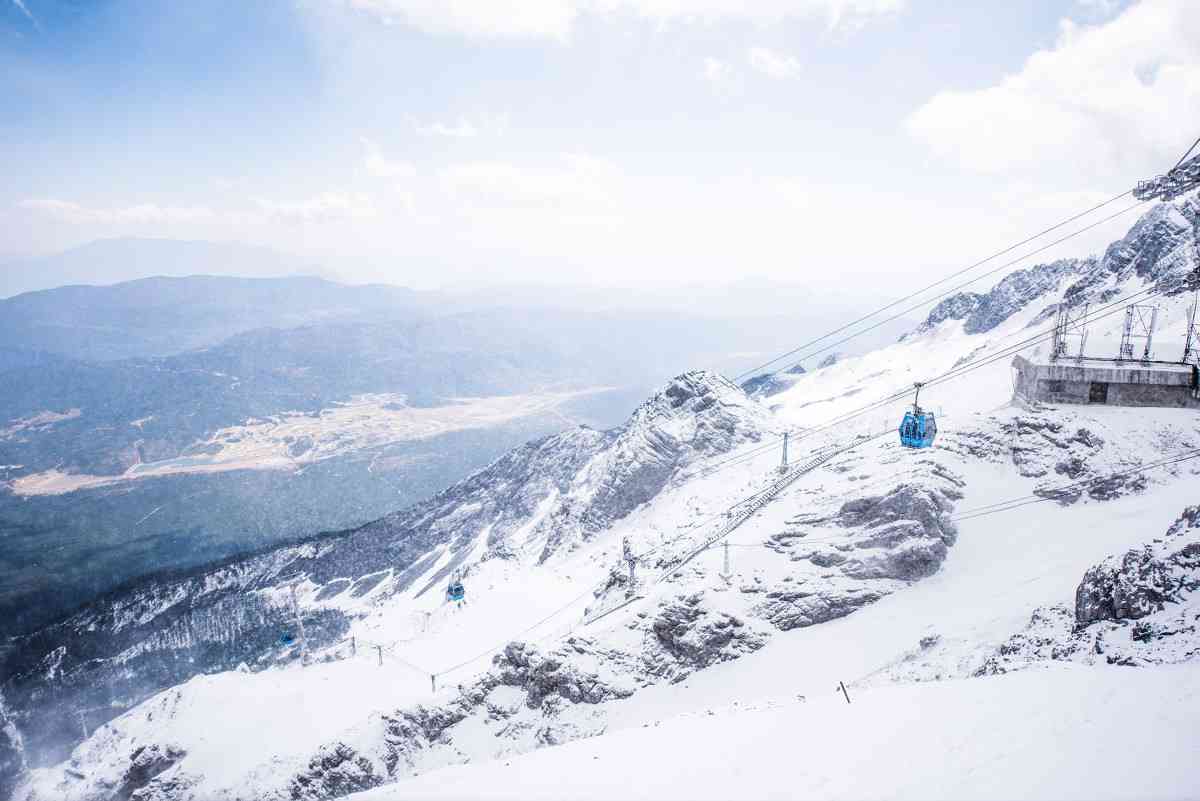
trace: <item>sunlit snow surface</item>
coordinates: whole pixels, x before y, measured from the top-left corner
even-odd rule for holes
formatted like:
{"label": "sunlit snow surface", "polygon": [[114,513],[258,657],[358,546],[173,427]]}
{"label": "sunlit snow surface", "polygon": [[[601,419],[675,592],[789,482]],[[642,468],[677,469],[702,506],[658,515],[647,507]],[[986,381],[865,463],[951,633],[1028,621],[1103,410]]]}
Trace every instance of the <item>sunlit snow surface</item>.
{"label": "sunlit snow surface", "polygon": [[880,687],[852,695],[849,706],[839,693],[754,703],[688,708],[645,725],[504,760],[441,770],[351,797],[356,801],[420,801],[424,799],[556,800],[561,799],[670,801],[674,799],[1014,799],[1166,799],[1191,797],[1196,786],[1195,741],[1187,736],[1200,703],[1200,671],[1189,665],[1140,672],[1117,668],[1056,667],[990,678]]}
{"label": "sunlit snow surface", "polygon": [[[754,617],[759,598],[754,586],[853,584],[841,573],[796,556],[808,543],[853,545],[862,532],[828,522],[846,501],[949,475],[962,486],[954,515],[1071,481],[1054,469],[1066,446],[1014,428],[1014,420],[1032,418],[1060,426],[1063,440],[1084,428],[1104,443],[1088,451],[1090,477],[1200,447],[1200,415],[1190,410],[1066,407],[1034,412],[1010,406],[1011,372],[1008,358],[923,393],[922,404],[939,413],[940,440],[930,453],[901,450],[895,437],[874,440],[804,477],[730,536],[733,577],[722,579],[723,551],[713,548],[675,572],[658,573],[652,559],[640,566],[643,598],[587,626],[584,611],[599,603],[590,592],[619,570],[622,538],[638,553],[681,554],[719,523],[722,510],[773,481],[781,453],[773,447],[709,474],[703,469],[730,456],[693,463],[656,497],[593,538],[539,562],[541,544],[513,537],[519,559],[488,558],[487,532],[478,533],[466,578],[467,604],[450,605],[421,579],[403,594],[320,601],[362,613],[351,629],[358,654],[348,659],[348,643],[317,656],[340,657],[326,664],[197,677],[148,701],[104,727],[75,751],[71,764],[35,773],[29,788],[39,797],[91,797],[63,774],[69,768],[119,784],[132,749],[150,743],[170,744],[188,752],[176,770],[192,780],[189,798],[286,797],[289,781],[324,744],[342,742],[368,753],[380,738],[380,716],[399,709],[446,704],[489,667],[491,656],[513,638],[553,648],[571,633],[634,654],[647,633],[637,624],[673,598],[703,591],[712,607],[744,619],[768,638],[760,650],[693,672],[679,683],[642,681],[630,698],[563,712],[583,732],[602,736],[522,755],[479,720],[467,719],[446,745],[414,756],[410,779],[369,792],[363,799],[442,798],[1185,797],[1199,786],[1200,669],[1193,663],[1140,669],[1053,664],[1006,676],[908,684],[887,681],[886,671],[926,637],[948,644],[947,661],[967,665],[1020,629],[1037,606],[1071,603],[1082,573],[1103,558],[1158,538],[1187,505],[1200,503],[1200,459],[1146,472],[1146,486],[1106,501],[1046,502],[957,522],[958,536],[936,574],[915,581],[873,579],[880,599],[830,622],[780,632]],[[765,401],[774,413],[763,434],[797,426],[812,428],[978,355],[1013,344],[1049,326],[1026,327],[1053,293],[984,335],[968,336],[954,320],[905,342],[801,376],[790,389]],[[813,448],[896,426],[904,401],[828,430],[793,438],[793,461]],[[1184,297],[1163,304],[1162,356],[1182,338]],[[1090,351],[1116,350],[1122,314],[1093,323]],[[1026,439],[1030,455],[1016,465],[1009,452],[1014,437]],[[804,533],[785,546],[759,547],[787,531]],[[430,581],[452,558],[447,550],[425,572]],[[500,687],[488,703],[520,705]],[[302,603],[316,605],[317,587],[301,586]],[[835,690],[840,680],[850,686],[851,705]],[[761,446],[750,442],[731,455],[750,454]]]}

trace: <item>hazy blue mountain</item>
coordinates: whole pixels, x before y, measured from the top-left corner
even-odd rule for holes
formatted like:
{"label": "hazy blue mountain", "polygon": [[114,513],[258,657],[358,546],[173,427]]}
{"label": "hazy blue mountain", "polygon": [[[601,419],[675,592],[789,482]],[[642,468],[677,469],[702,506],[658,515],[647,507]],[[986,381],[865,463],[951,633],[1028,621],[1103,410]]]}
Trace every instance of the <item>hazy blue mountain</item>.
{"label": "hazy blue mountain", "polygon": [[265,279],[197,275],[177,278],[159,277],[141,279],[108,286],[69,286],[23,294],[0,301],[0,340],[9,349],[47,352],[84,360],[107,360],[141,356],[157,356],[210,346],[236,334],[264,327],[293,327],[317,321],[357,319],[411,319],[421,315],[417,292],[393,286],[348,286],[313,277]]}
{"label": "hazy blue mountain", "polygon": [[320,272],[306,260],[266,248],[237,243],[141,238],[128,237],[98,240],[54,254],[19,258],[9,257],[0,261],[0,298],[28,292],[72,285],[106,285],[149,277],[178,277],[202,274],[247,277],[277,277]]}

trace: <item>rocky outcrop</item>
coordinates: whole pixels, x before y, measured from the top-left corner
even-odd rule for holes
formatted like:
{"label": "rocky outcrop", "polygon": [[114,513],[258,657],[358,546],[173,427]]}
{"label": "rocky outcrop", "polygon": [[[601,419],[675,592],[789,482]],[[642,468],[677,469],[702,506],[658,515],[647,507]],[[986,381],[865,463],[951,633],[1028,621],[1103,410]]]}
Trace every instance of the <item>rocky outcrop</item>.
{"label": "rocky outcrop", "polygon": [[930,312],[926,319],[912,334],[917,334],[926,332],[949,320],[963,320],[963,330],[969,334],[985,333],[997,327],[1017,312],[1055,290],[1070,278],[1095,266],[1094,260],[1065,259],[1047,264],[1041,264],[1010,273],[986,293],[962,292],[950,296],[938,303]]}
{"label": "rocky outcrop", "polygon": [[379,716],[368,730],[355,737],[335,740],[322,747],[288,783],[288,796],[299,801],[326,801],[396,780],[431,760],[433,764],[462,763],[470,758],[455,745],[461,726],[485,726],[492,730],[496,753],[516,753],[596,734],[603,730],[602,720],[572,713],[577,709],[629,697],[635,690],[636,665],[629,656],[599,648],[590,639],[573,637],[549,654],[525,642],[512,642],[494,657],[492,669],[469,686],[461,686],[458,697],[442,706],[419,705]]}
{"label": "rocky outcrop", "polygon": [[805,375],[807,371],[802,364],[798,363],[784,370],[759,374],[752,377],[741,384],[741,389],[749,396],[760,399],[773,396],[794,386],[799,377]]}
{"label": "rocky outcrop", "polygon": [[149,745],[138,747],[130,756],[129,765],[113,797],[117,801],[127,801],[136,795],[139,799],[152,797],[140,791],[161,775],[177,764],[186,754],[185,750],[172,746]]}
{"label": "rocky outcrop", "polygon": [[766,634],[756,630],[741,618],[705,607],[705,593],[693,593],[662,605],[648,626],[654,642],[643,650],[642,663],[647,674],[674,682],[681,681],[696,670],[721,662],[732,660],[758,649],[768,640]]}
{"label": "rocky outcrop", "polygon": [[766,591],[764,600],[754,608],[755,614],[764,618],[783,631],[819,624],[845,616],[864,606],[880,599],[891,590],[864,587],[860,584],[848,584],[843,581],[825,581],[810,587],[805,581],[792,588]]}
{"label": "rocky outcrop", "polygon": [[377,770],[377,763],[363,755],[347,743],[337,742],[324,747],[310,759],[305,769],[292,778],[288,791],[289,797],[298,801],[309,799],[332,799],[371,789],[384,783],[388,778],[387,774]]}
{"label": "rocky outcrop", "polygon": [[825,356],[817,365],[818,369],[822,369],[830,367],[842,361],[846,356],[840,352],[833,352]]}
{"label": "rocky outcrop", "polygon": [[1044,297],[1063,288],[1062,303],[1071,307],[1087,303],[1108,302],[1118,294],[1117,285],[1136,276],[1168,296],[1195,289],[1195,246],[1200,220],[1200,199],[1192,196],[1174,202],[1155,205],[1137,221],[1123,238],[1111,244],[1101,258],[1069,259],[1034,266],[1011,273],[985,293],[961,292],[951,295],[934,306],[924,322],[903,339],[928,331],[949,320],[963,320],[963,330],[969,334],[987,333],[1023,309],[1040,301],[1041,310],[1033,323],[1045,322],[1058,307],[1058,303],[1046,303]]}
{"label": "rocky outcrop", "polygon": [[1076,592],[1075,611],[1076,626],[1082,628],[1101,620],[1127,621],[1139,619],[1164,610],[1168,603],[1179,603],[1185,594],[1200,588],[1200,542],[1193,542],[1166,553],[1163,545],[1197,527],[1200,506],[1187,509],[1168,534],[1166,540],[1111,558],[1087,571]]}
{"label": "rocky outcrop", "polygon": [[997,327],[1012,315],[1056,289],[1068,279],[1091,266],[1092,262],[1073,259],[1065,259],[1046,264],[1041,264],[1009,274],[983,296],[964,322],[964,331],[969,334],[984,333]]}
{"label": "rocky outcrop", "polygon": [[1036,609],[1025,629],[1009,638],[974,672],[979,675],[1009,672],[1046,660],[1115,664],[1131,666],[1183,662],[1200,657],[1200,506],[1187,508],[1162,539],[1110,558],[1088,570],[1076,590],[1074,607],[1055,606]]}

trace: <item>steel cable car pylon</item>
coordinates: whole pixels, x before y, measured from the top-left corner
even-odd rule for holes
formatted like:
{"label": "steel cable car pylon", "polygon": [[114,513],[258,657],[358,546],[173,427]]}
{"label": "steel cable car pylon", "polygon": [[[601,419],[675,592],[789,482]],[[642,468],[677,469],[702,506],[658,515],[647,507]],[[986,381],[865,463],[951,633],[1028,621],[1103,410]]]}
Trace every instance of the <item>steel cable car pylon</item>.
{"label": "steel cable car pylon", "polygon": [[914,382],[915,394],[912,410],[906,412],[899,428],[900,439],[902,446],[912,448],[927,448],[932,446],[937,433],[936,419],[933,413],[924,411],[919,405],[919,394],[923,384]]}

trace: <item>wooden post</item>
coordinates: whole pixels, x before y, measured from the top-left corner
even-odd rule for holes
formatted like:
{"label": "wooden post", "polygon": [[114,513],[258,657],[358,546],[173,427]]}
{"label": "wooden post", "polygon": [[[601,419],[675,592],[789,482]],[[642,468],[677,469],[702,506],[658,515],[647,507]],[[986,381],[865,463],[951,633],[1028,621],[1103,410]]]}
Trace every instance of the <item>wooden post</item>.
{"label": "wooden post", "polygon": [[848,705],[851,703],[847,690],[843,682],[839,680],[839,686],[840,690],[843,694]]}
{"label": "wooden post", "polygon": [[382,645],[376,645],[377,654],[378,658],[378,666],[382,666],[383,663],[382,658]]}
{"label": "wooden post", "polygon": [[430,674],[431,684],[431,688],[432,692],[436,693],[436,674]]}
{"label": "wooden post", "polygon": [[356,657],[356,639],[353,635],[350,639],[351,647],[351,653],[352,657]]}

